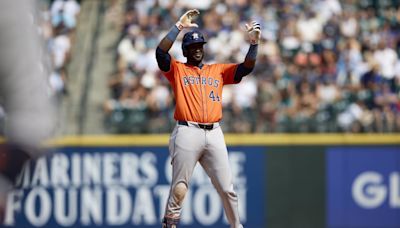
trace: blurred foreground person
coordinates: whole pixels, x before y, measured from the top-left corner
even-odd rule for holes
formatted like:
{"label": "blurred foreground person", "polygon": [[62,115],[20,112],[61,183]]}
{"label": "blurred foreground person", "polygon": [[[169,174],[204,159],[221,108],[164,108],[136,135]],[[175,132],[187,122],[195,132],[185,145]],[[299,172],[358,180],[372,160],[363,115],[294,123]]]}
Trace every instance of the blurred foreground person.
{"label": "blurred foreground person", "polygon": [[6,114],[5,133],[6,142],[0,143],[0,221],[2,221],[6,211],[7,192],[11,189],[15,183],[17,177],[26,161],[37,158],[45,152],[40,147],[41,142],[49,137],[53,129],[55,118],[49,94],[48,77],[48,68],[45,63],[45,52],[38,23],[39,21],[36,5],[38,1],[26,0],[2,0],[0,3],[0,103],[4,108]]}

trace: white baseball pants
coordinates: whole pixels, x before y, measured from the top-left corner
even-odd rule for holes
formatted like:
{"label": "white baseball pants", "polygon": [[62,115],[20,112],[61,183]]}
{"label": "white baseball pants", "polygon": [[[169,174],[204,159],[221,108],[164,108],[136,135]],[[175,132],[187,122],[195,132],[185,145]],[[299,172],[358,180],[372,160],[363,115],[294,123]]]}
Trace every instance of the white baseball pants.
{"label": "white baseball pants", "polygon": [[170,155],[172,159],[172,180],[170,193],[166,207],[165,218],[180,218],[182,200],[179,201],[174,195],[174,188],[180,183],[184,183],[188,189],[192,173],[198,161],[210,178],[212,183],[221,197],[227,218],[232,228],[239,228],[243,226],[240,223],[238,211],[238,198],[233,188],[232,175],[229,163],[227,150],[223,133],[218,123],[214,123],[213,129],[209,130],[202,129],[195,123],[189,122],[188,126],[177,124],[172,133],[170,138],[169,147]]}

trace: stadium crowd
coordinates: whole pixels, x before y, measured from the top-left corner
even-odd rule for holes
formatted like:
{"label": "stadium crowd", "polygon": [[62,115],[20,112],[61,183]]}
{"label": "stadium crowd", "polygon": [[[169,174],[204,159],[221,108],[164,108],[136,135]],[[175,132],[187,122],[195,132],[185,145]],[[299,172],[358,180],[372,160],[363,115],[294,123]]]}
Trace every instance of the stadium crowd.
{"label": "stadium crowd", "polygon": [[70,59],[71,46],[74,41],[75,30],[80,9],[80,3],[76,0],[41,0],[42,6],[41,10],[43,22],[42,23],[42,29],[46,44],[47,49],[50,54],[50,67],[51,71],[50,80],[50,86],[53,94],[60,96],[68,92],[67,86],[68,76],[66,69],[66,67]]}
{"label": "stadium crowd", "polygon": [[[200,18],[196,21],[208,40],[205,46],[205,62],[241,62],[248,48],[244,31],[244,24],[254,20],[262,24],[262,38],[255,70],[238,85],[225,87],[222,100],[224,108],[223,126],[227,132],[400,132],[400,11],[399,2],[395,0],[303,0],[231,0],[227,1],[213,0],[194,1],[190,0],[133,0],[127,1],[121,33],[121,38],[116,46],[115,72],[110,76],[109,84],[111,97],[104,105],[107,129],[116,133],[150,133],[169,132],[175,123],[173,119],[173,95],[167,81],[158,69],[155,57],[155,48],[159,41],[177,20],[179,16],[188,9],[195,8],[201,11]],[[186,61],[180,50],[182,32],[170,52],[177,60]]]}

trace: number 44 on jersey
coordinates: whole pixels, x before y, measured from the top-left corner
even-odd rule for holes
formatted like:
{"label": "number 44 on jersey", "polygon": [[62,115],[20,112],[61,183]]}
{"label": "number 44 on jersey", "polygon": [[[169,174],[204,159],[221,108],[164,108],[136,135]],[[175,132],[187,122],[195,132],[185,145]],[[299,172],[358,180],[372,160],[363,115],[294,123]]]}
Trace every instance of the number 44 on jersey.
{"label": "number 44 on jersey", "polygon": [[220,98],[216,92],[215,95],[213,90],[212,89],[209,95],[209,99],[210,98],[214,101],[218,101],[219,103],[220,99]]}

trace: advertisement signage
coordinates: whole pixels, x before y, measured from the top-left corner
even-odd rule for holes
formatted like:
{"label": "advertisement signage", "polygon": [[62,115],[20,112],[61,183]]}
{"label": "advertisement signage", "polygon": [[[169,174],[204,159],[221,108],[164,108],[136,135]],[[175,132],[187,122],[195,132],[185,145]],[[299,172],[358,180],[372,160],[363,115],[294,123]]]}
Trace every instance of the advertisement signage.
{"label": "advertisement signage", "polygon": [[[159,227],[169,192],[172,171],[167,147],[69,147],[58,149],[55,153],[46,158],[42,158],[26,166],[19,179],[19,188],[15,189],[9,196],[4,225],[14,227],[63,227],[67,226],[80,227]],[[265,149],[261,147],[230,147],[229,152],[229,157],[235,183],[235,188],[239,198],[239,211],[241,219],[244,225],[250,227],[265,227],[263,219],[265,214],[264,198],[265,190],[264,166],[265,162]],[[219,196],[199,163],[195,170],[185,199],[182,213],[181,224],[187,227],[228,227]]]}
{"label": "advertisement signage", "polygon": [[400,227],[400,148],[396,146],[386,147],[381,146],[377,147],[372,146],[370,147],[337,147],[329,148],[326,155],[327,173],[327,218],[328,227],[358,227],[366,228],[371,227],[378,228]]}

